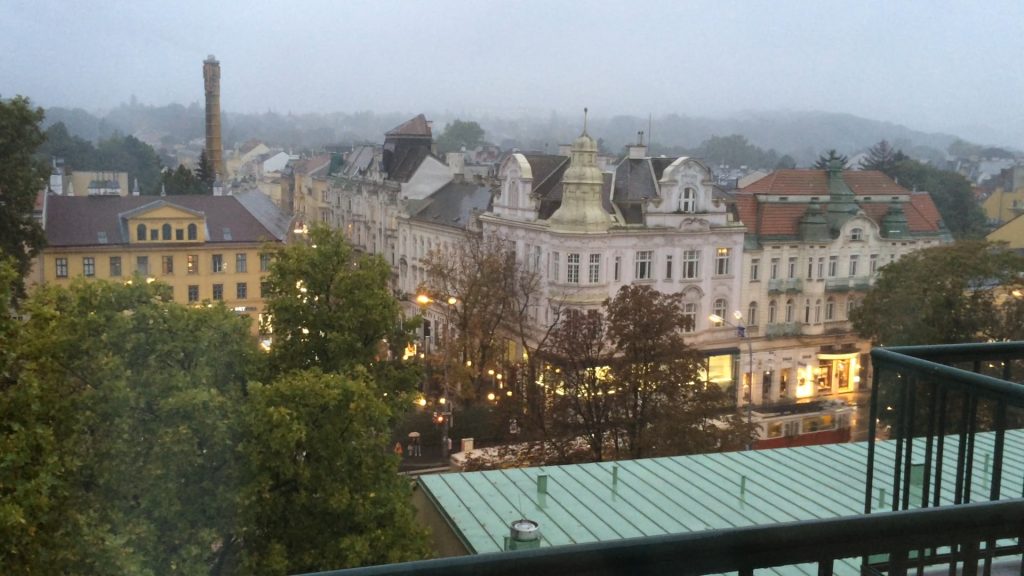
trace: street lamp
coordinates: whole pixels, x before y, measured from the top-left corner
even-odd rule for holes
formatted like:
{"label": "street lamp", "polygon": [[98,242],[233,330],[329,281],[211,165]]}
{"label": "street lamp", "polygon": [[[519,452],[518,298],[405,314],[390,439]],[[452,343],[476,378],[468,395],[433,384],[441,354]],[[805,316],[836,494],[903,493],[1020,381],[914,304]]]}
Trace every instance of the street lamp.
{"label": "street lamp", "polygon": [[[735,328],[738,337],[746,341],[748,354],[747,391],[747,422],[749,427],[752,423],[753,383],[753,365],[752,344],[746,327],[742,322],[743,314],[737,310],[732,314],[736,322],[735,324],[716,314],[709,315],[709,320],[716,324],[723,324]],[[746,449],[751,450],[751,444],[749,440]]]}
{"label": "street lamp", "polygon": [[[455,296],[450,296],[444,301],[448,304],[445,313],[445,322],[442,345],[444,350],[443,359],[443,395],[438,402],[444,407],[439,419],[442,429],[442,459],[447,461],[450,451],[449,429],[451,422],[452,412],[454,408],[454,399],[446,400],[451,397],[449,386],[449,349],[451,344],[450,331],[450,317],[454,306],[459,302]],[[423,308],[436,301],[426,294],[418,294],[415,301]]]}

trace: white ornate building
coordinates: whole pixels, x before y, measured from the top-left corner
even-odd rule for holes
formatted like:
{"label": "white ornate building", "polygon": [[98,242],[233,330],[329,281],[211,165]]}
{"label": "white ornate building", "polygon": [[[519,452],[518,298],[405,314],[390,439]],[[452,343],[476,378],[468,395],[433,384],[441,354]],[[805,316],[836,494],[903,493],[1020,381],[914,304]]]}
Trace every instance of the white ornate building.
{"label": "white ornate building", "polygon": [[713,330],[707,316],[713,312],[725,313],[741,303],[741,258],[744,229],[728,209],[724,197],[712,186],[710,170],[699,161],[688,158],[650,158],[642,145],[631,146],[628,155],[610,172],[603,173],[596,164],[597,144],[585,131],[572,145],[571,157],[514,153],[504,160],[498,173],[501,185],[491,212],[481,215],[483,233],[496,235],[514,243],[520,261],[543,273],[543,303],[535,309],[535,322],[541,327],[552,321],[551,311],[554,306],[596,307],[626,284],[645,283],[665,293],[683,293],[686,313],[694,320],[690,343],[708,351],[709,378],[726,386],[732,384],[735,349],[719,350],[727,336]]}

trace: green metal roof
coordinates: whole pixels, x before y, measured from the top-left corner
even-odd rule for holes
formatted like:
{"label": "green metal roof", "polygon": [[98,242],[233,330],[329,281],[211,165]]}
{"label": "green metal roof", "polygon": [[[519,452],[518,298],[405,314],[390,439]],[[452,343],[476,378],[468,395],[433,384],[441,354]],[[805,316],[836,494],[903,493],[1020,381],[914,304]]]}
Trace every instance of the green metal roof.
{"label": "green metal roof", "polygon": [[[420,476],[420,485],[471,553],[501,552],[511,521],[524,517],[539,522],[543,547],[792,521],[863,514],[868,444],[854,443],[572,465]],[[1024,430],[1007,431],[1003,464],[1003,494],[1007,497],[1019,497],[1024,479]],[[975,435],[975,462],[971,502],[988,500],[990,466],[985,455],[992,454],[994,435],[987,433]],[[885,502],[890,500],[895,441],[882,441],[877,444],[874,489],[886,489]],[[955,457],[946,456],[943,472],[943,500],[952,504],[955,472]],[[955,455],[959,437],[946,438],[946,454]],[[546,496],[538,494],[537,476],[548,475]],[[923,460],[924,441],[914,441],[914,460]],[[781,574],[802,573],[803,567],[786,567],[773,572]],[[843,573],[859,573],[852,562],[836,569]],[[613,481],[613,467],[618,467],[617,482]],[[875,504],[874,510],[889,509]]]}

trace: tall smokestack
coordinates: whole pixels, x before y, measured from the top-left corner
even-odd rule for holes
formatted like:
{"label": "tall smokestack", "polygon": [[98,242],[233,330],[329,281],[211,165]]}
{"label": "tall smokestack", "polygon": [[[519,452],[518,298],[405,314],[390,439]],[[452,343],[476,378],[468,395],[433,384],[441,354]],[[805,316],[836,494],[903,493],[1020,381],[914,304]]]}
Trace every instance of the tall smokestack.
{"label": "tall smokestack", "polygon": [[205,95],[206,143],[205,150],[208,162],[211,164],[218,179],[224,177],[221,132],[220,99],[220,65],[212,54],[204,61],[203,68]]}

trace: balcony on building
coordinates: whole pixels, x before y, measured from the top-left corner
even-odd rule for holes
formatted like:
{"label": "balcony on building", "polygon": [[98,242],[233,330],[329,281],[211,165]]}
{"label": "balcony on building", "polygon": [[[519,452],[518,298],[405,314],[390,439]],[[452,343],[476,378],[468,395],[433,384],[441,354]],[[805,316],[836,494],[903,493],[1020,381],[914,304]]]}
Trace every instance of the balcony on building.
{"label": "balcony on building", "polygon": [[[436,532],[451,529],[450,548],[439,552],[461,556],[324,573],[334,575],[585,574],[589,575],[670,574],[1021,574],[1024,531],[1024,400],[1024,342],[874,349],[871,399],[867,417],[868,441],[861,442],[613,462],[421,476],[416,496],[436,512],[430,524]],[[517,543],[515,524],[536,527],[529,544]]]}

